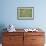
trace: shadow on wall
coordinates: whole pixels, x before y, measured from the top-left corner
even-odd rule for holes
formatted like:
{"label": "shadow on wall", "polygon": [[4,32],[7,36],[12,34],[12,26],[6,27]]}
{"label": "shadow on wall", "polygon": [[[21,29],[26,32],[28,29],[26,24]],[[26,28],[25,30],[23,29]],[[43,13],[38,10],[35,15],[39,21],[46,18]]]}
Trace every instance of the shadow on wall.
{"label": "shadow on wall", "polygon": [[6,28],[4,24],[0,24],[0,43],[2,43],[2,36],[4,35],[1,33],[7,31],[3,29]]}

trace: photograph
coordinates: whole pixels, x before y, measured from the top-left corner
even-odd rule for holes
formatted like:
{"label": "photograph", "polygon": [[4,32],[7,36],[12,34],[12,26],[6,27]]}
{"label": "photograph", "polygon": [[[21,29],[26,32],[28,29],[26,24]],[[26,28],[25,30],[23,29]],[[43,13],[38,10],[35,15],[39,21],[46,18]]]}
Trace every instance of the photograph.
{"label": "photograph", "polygon": [[34,7],[18,7],[17,10],[17,19],[20,20],[30,20],[34,19]]}

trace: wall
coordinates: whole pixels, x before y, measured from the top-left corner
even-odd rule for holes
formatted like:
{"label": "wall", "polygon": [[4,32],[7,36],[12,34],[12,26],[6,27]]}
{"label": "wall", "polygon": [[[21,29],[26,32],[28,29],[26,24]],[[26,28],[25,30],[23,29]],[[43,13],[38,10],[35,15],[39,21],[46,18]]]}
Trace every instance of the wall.
{"label": "wall", "polygon": [[[0,20],[0,24],[4,24],[6,26],[10,24],[12,24],[17,28],[27,28],[31,27],[29,28],[34,27],[40,27],[38,26],[43,27],[44,30],[46,27],[45,23],[46,25],[46,20],[45,22],[46,18],[46,4],[45,6],[46,2],[45,0],[39,0],[41,1],[37,0],[1,0],[1,11]],[[30,7],[33,6],[34,8],[34,20],[17,20],[17,7],[22,7],[20,6],[24,7],[22,6],[26,7]]]}

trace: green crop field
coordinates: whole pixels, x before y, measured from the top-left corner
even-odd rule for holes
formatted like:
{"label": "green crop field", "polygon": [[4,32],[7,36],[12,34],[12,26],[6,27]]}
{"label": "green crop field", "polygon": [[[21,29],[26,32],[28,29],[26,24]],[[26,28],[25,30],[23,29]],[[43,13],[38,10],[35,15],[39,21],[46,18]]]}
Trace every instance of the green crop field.
{"label": "green crop field", "polygon": [[20,17],[32,17],[32,9],[20,9]]}

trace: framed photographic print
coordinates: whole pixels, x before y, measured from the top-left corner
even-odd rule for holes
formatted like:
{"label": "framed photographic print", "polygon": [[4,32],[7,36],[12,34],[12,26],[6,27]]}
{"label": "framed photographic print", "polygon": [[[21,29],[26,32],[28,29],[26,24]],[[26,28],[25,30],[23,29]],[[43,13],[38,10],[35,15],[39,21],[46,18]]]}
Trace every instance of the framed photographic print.
{"label": "framed photographic print", "polygon": [[20,20],[30,20],[34,19],[34,7],[18,7],[17,10],[17,19]]}

